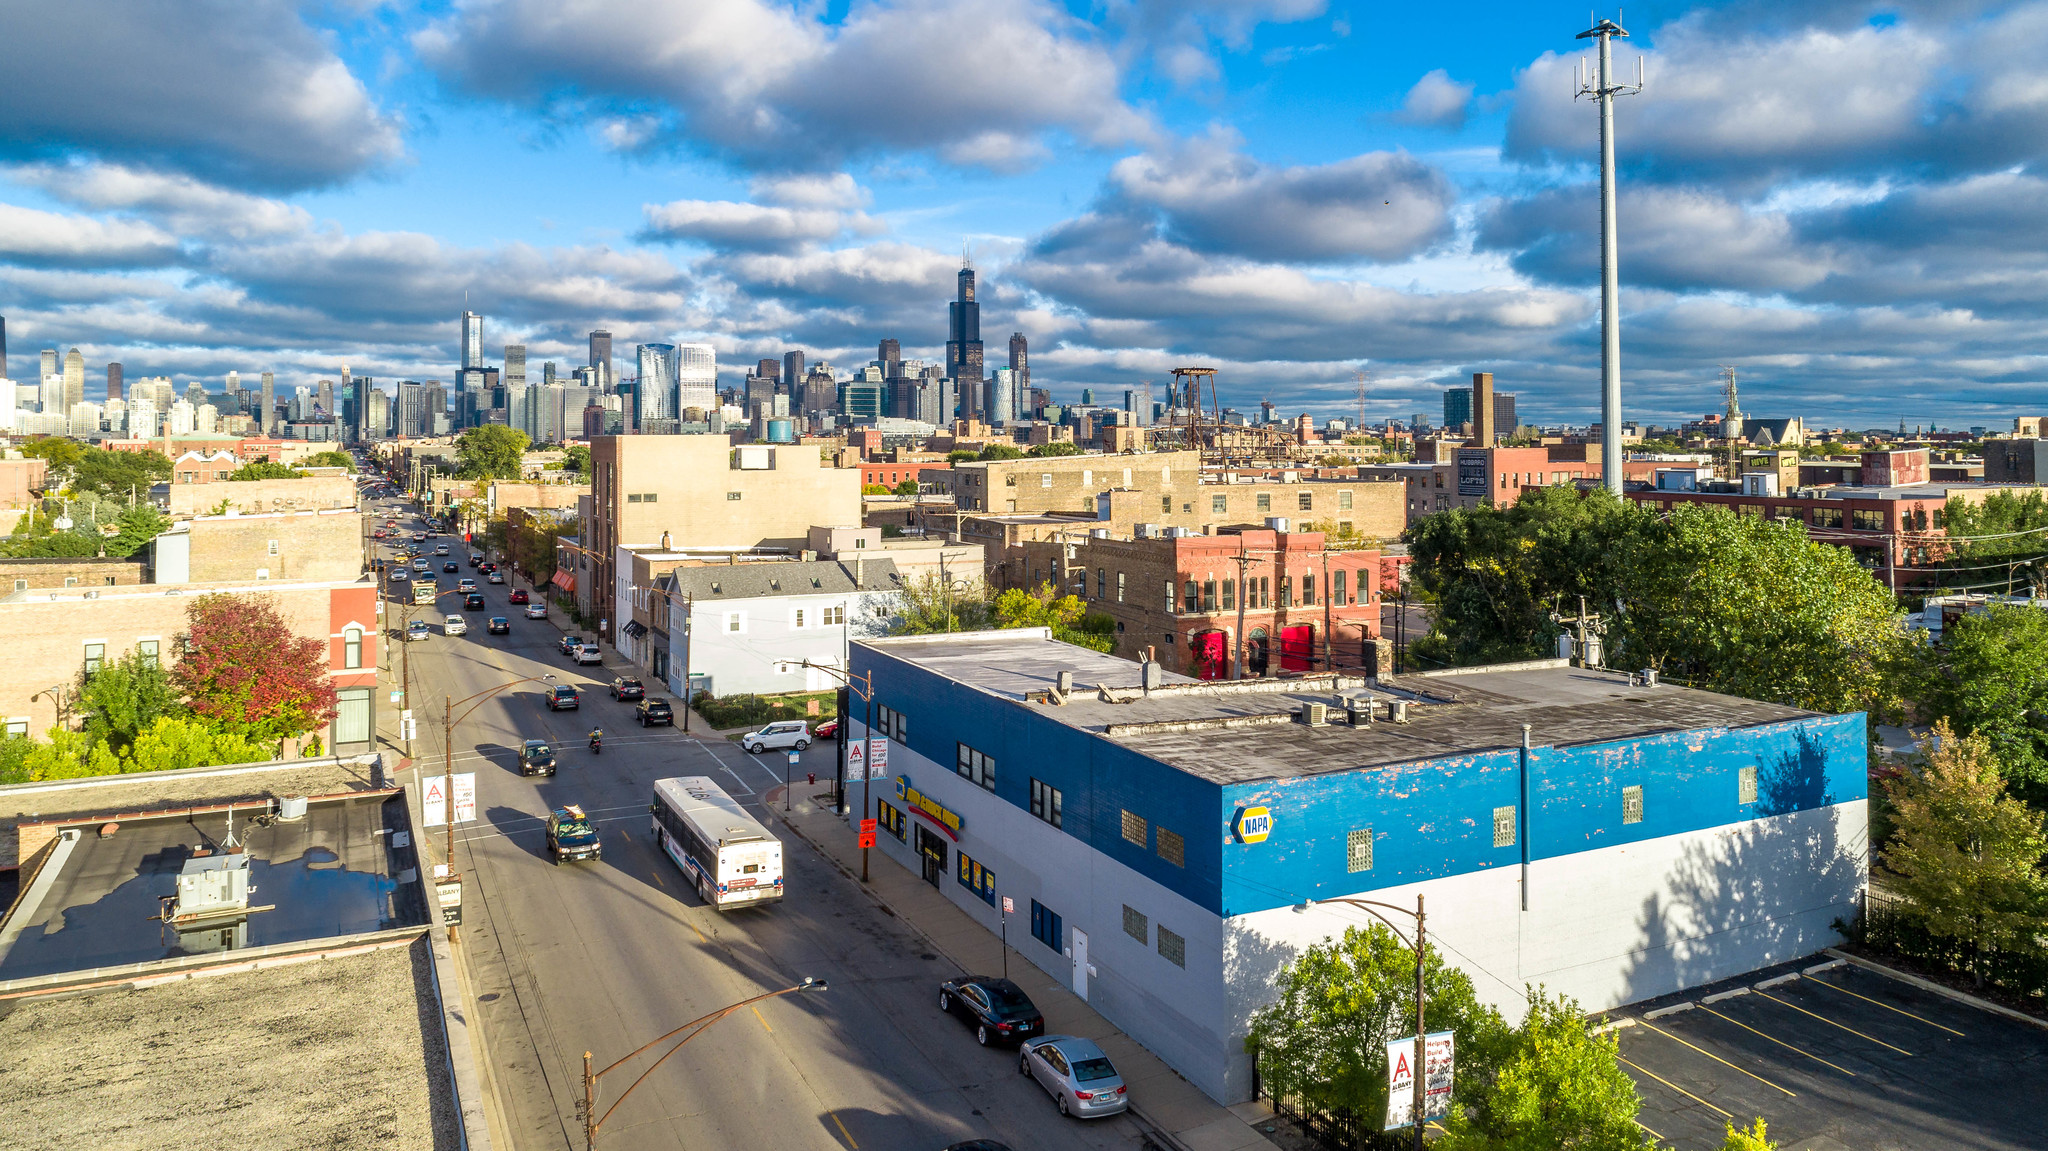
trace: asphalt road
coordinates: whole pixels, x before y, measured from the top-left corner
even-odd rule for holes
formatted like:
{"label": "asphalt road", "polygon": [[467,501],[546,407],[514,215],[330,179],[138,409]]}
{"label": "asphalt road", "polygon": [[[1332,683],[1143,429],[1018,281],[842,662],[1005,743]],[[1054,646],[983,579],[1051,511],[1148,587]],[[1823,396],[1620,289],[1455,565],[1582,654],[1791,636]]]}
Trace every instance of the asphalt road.
{"label": "asphalt road", "polygon": [[[468,613],[469,635],[446,638],[437,625],[447,606],[419,609],[416,616],[436,623],[433,638],[404,645],[420,736],[413,751],[425,765],[439,763],[442,703],[547,672],[586,689],[581,711],[550,714],[537,683],[521,683],[474,706],[453,737],[454,769],[478,774],[478,820],[457,829],[456,859],[467,880],[461,940],[505,1128],[493,1132],[518,1151],[582,1147],[578,1105],[583,1052],[591,1051],[600,1069],[672,1028],[746,997],[812,976],[830,981],[828,993],[775,999],[724,1019],[665,1062],[605,1121],[598,1144],[610,1148],[934,1149],[968,1138],[996,1138],[1017,1149],[1141,1148],[1145,1141],[1132,1119],[1064,1120],[1040,1087],[1019,1075],[1014,1052],[979,1049],[964,1026],[935,1010],[936,984],[955,972],[799,839],[785,844],[788,895],[779,905],[723,914],[702,906],[648,834],[651,781],[673,775],[710,775],[750,805],[781,783],[783,756],[752,757],[722,740],[707,745],[668,729],[640,730],[604,690],[611,673],[576,667],[556,649],[562,630],[507,605],[507,586],[484,585],[488,608]],[[603,862],[554,865],[546,858],[542,819],[550,806],[578,802],[602,826]],[[518,775],[516,749],[526,737],[556,740],[561,772],[551,780]],[[600,1115],[662,1054],[664,1044],[601,1080]],[[810,750],[803,769],[831,775],[831,748]],[[512,617],[511,635],[489,636],[482,625],[494,613]],[[583,735],[595,724],[607,733],[602,755],[588,753]],[[442,828],[427,833],[434,859],[445,850]]]}

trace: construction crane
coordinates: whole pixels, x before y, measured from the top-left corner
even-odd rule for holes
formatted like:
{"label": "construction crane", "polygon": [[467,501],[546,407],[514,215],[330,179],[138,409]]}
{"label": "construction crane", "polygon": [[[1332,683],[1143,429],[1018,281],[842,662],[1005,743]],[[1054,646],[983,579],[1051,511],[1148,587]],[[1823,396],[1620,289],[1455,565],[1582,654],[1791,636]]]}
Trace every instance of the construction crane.
{"label": "construction crane", "polygon": [[1740,482],[1741,473],[1738,442],[1742,433],[1743,416],[1739,406],[1737,379],[1737,368],[1724,364],[1721,368],[1726,402],[1724,436],[1727,445],[1729,476],[1730,481]]}

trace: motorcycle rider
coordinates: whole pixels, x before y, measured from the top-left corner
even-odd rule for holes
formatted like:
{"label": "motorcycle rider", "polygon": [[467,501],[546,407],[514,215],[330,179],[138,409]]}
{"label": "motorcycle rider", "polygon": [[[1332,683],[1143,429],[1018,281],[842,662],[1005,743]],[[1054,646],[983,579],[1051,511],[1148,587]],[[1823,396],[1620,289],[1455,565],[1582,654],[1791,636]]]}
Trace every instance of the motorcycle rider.
{"label": "motorcycle rider", "polygon": [[601,727],[592,729],[588,736],[590,749],[594,752],[601,752],[602,734]]}

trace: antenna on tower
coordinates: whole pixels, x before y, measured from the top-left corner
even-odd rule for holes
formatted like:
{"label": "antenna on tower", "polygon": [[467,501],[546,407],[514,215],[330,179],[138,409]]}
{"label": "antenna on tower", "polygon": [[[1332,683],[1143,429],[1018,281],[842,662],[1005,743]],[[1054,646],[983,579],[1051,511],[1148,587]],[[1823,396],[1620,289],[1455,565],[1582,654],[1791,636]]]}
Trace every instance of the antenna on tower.
{"label": "antenna on tower", "polygon": [[1600,109],[1602,270],[1602,431],[1603,485],[1617,497],[1622,493],[1621,397],[1617,226],[1615,213],[1616,183],[1614,151],[1613,101],[1616,96],[1641,92],[1641,59],[1637,84],[1617,83],[1612,76],[1611,40],[1629,35],[1616,21],[1601,19],[1576,38],[1597,40],[1598,72],[1588,81],[1586,60],[1581,57],[1575,98],[1590,97],[1596,101]]}
{"label": "antenna on tower", "polygon": [[1727,443],[1730,479],[1735,481],[1740,475],[1737,440],[1742,436],[1743,415],[1740,409],[1737,381],[1737,370],[1734,366],[1722,365],[1720,369],[1723,379],[1726,407],[1724,437]]}
{"label": "antenna on tower", "polygon": [[963,269],[972,269],[969,245],[967,240],[963,237],[962,254]]}
{"label": "antenna on tower", "polygon": [[1356,430],[1362,433],[1366,422],[1366,415],[1368,388],[1372,380],[1372,374],[1369,370],[1361,368],[1354,372],[1355,393],[1358,415]]}

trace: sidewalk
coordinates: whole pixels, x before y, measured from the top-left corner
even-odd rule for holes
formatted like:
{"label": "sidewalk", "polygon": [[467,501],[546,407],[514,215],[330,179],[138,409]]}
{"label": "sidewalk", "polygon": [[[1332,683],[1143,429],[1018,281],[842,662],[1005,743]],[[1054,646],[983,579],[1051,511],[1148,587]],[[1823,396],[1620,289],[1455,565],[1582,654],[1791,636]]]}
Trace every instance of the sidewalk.
{"label": "sidewalk", "polygon": [[[1274,1145],[1255,1127],[1272,1114],[1262,1102],[1223,1108],[1183,1079],[1159,1058],[1122,1033],[1069,990],[1056,985],[1046,989],[1034,978],[1030,993],[1046,1019],[1048,1032],[1091,1037],[1109,1053],[1131,1090],[1132,1109],[1142,1123],[1181,1151],[1273,1151]],[[869,894],[923,937],[963,972],[994,973],[1003,970],[1003,942],[951,903],[942,893],[880,852],[871,852]],[[822,781],[815,788],[799,784],[787,815],[782,812],[783,788],[770,788],[762,802],[773,821],[780,822],[857,880],[861,856],[847,825],[832,812],[829,785]],[[1010,947],[1009,967],[1014,977],[1042,973]],[[803,793],[821,789],[824,793],[816,798]]]}

